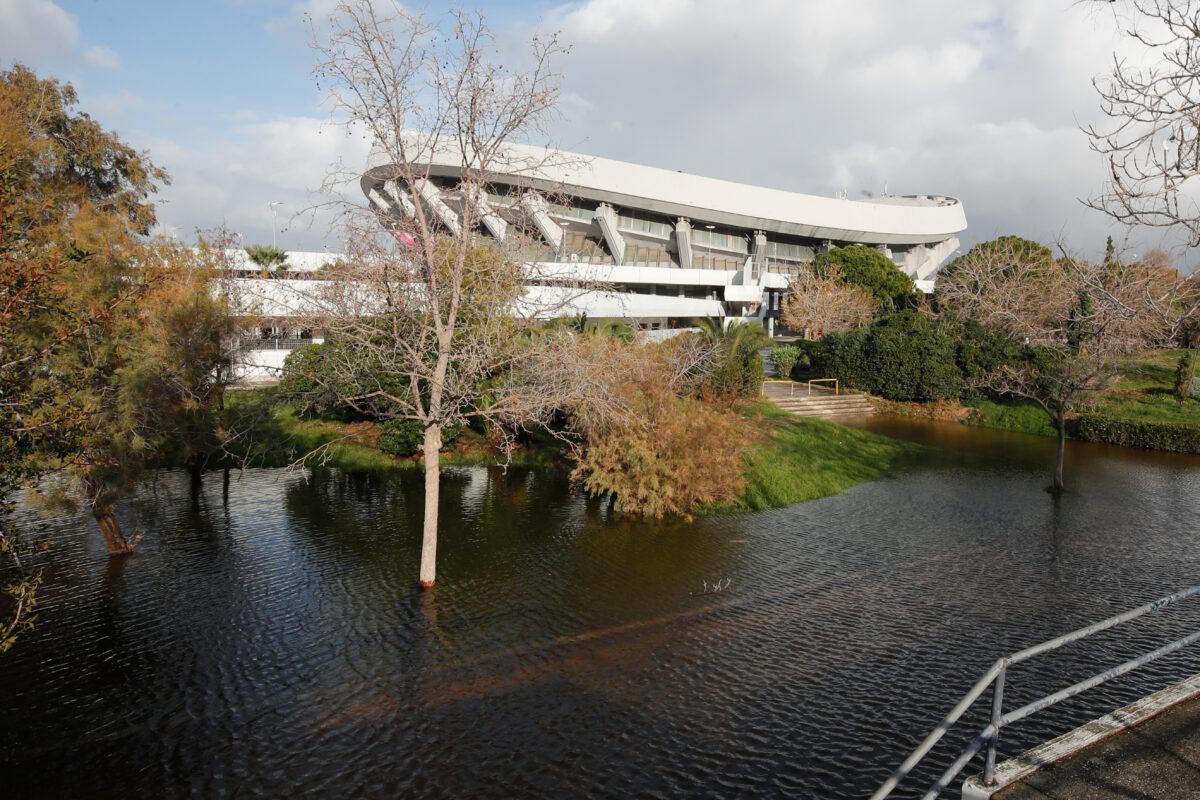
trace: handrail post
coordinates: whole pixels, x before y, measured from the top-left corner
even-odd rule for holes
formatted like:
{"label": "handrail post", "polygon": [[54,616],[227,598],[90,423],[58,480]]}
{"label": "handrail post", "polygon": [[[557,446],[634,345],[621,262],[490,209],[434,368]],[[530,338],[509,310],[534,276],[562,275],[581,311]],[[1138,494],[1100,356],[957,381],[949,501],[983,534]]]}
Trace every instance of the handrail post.
{"label": "handrail post", "polygon": [[995,731],[989,741],[983,778],[985,784],[990,786],[996,784],[994,775],[998,742],[1000,734],[1004,688],[1008,659],[1002,659],[1001,667],[993,685],[992,717],[990,721]]}

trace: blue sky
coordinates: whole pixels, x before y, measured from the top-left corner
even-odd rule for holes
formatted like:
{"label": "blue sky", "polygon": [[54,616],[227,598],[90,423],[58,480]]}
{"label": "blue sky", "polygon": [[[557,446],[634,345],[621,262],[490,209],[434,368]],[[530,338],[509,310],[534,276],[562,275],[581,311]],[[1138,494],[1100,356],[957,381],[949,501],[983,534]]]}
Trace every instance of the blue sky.
{"label": "blue sky", "polygon": [[[1095,253],[1112,230],[1106,219],[1084,209],[1079,200],[1100,191],[1105,174],[1078,127],[1098,116],[1091,79],[1104,71],[1120,44],[1111,14],[1090,10],[1070,0],[860,0],[577,0],[476,2],[506,48],[518,46],[534,30],[558,30],[574,49],[560,64],[564,77],[556,139],[565,149],[760,185],[817,194],[876,192],[950,194],[963,199],[970,225],[964,245],[1010,232]],[[312,77],[305,13],[326,14],[335,0],[206,0],[199,2],[108,0],[0,0],[0,61],[16,61],[75,84],[84,109],[173,174],[160,209],[163,230],[188,239],[194,230],[223,222],[250,241],[270,241],[272,222],[267,203],[283,200],[277,234],[281,246],[318,250],[340,246],[321,222],[290,217],[307,206],[333,159],[362,159],[367,143],[347,138],[329,122]],[[1136,236],[1126,243],[1133,252],[1156,243]]]}

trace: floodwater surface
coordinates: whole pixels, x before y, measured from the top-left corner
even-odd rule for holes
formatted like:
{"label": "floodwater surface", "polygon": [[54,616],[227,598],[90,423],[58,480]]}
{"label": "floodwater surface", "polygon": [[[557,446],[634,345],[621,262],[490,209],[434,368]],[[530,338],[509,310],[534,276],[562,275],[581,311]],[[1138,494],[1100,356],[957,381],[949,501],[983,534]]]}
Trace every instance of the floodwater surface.
{"label": "floodwater surface", "polygon": [[[754,514],[658,522],[625,516],[573,493],[559,472],[479,467],[449,470],[444,479],[437,588],[415,592],[422,498],[420,473],[388,475],[262,470],[209,475],[196,496],[182,474],[167,474],[120,509],[125,525],[146,534],[135,556],[112,564],[87,518],[23,513],[26,525],[54,542],[37,627],[0,660],[0,796],[44,798],[304,797],[866,797],[997,657],[1195,583],[1200,575],[1200,458],[1071,444],[1064,496],[1048,494],[1053,441],[951,425],[872,419],[865,426],[934,445],[889,476],[830,498]],[[1014,670],[1008,680],[1009,709],[1197,628],[1200,610],[1184,604]],[[1200,656],[1185,651],[1006,731],[1002,751],[1010,754],[1198,670]]]}

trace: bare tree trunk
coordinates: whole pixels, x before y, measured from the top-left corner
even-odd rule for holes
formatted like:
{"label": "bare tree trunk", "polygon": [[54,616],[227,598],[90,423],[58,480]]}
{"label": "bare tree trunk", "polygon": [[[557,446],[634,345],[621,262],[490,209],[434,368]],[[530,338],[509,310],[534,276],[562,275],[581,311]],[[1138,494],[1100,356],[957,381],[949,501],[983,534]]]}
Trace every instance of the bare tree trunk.
{"label": "bare tree trunk", "polygon": [[1064,471],[1065,449],[1065,441],[1066,437],[1065,428],[1065,411],[1061,408],[1056,412],[1057,438],[1057,457],[1053,488],[1057,492],[1061,492],[1064,487],[1063,475]]}
{"label": "bare tree trunk", "polygon": [[98,507],[93,509],[93,513],[111,555],[116,556],[127,555],[133,552],[133,547],[127,540],[122,533],[118,522],[110,507]]}
{"label": "bare tree trunk", "polygon": [[437,424],[430,424],[425,428],[423,445],[425,469],[424,479],[425,485],[423,536],[419,576],[421,589],[431,588],[435,585],[439,495],[440,486],[439,475],[440,470],[441,426]]}

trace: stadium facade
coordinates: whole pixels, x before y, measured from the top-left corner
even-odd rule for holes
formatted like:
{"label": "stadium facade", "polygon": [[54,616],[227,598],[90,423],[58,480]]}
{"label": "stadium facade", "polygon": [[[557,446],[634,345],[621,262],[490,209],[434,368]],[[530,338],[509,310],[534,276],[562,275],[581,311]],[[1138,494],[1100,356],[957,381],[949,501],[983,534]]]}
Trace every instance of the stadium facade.
{"label": "stadium facade", "polygon": [[[453,235],[476,234],[504,239],[515,229],[534,232],[534,241],[524,240],[523,258],[536,268],[529,273],[605,287],[573,295],[570,308],[557,312],[586,313],[591,320],[620,319],[645,332],[690,327],[698,317],[758,320],[773,334],[788,280],[822,251],[851,244],[870,246],[885,254],[921,288],[930,292],[938,269],[954,254],[967,221],[960,201],[943,195],[890,196],[861,200],[815,196],[753,186],[601,158],[513,145],[513,163],[539,167],[491,174],[485,197],[476,199],[482,209],[479,231],[462,231],[461,159],[435,157],[430,164],[413,165],[425,176],[410,195],[393,178],[398,170],[378,144],[371,152],[360,183],[367,200],[386,226],[414,213],[418,202]],[[247,359],[246,380],[272,380],[291,349],[321,339],[321,332],[298,329],[292,319],[321,286],[314,273],[341,258],[333,253],[289,253],[277,276],[288,280],[262,280],[249,277],[261,269],[238,251],[232,251],[231,267],[246,274],[238,294],[264,321],[238,344]],[[552,291],[552,287],[531,285],[530,293]]]}
{"label": "stadium facade", "polygon": [[454,235],[479,234],[504,239],[515,226],[535,232],[537,243],[524,255],[529,262],[553,266],[558,274],[604,284],[606,290],[589,293],[576,304],[592,318],[623,318],[645,329],[684,327],[697,317],[756,318],[772,329],[788,279],[824,250],[852,244],[870,246],[885,254],[924,289],[931,290],[937,271],[959,248],[958,235],[968,226],[961,202],[943,195],[906,195],[854,200],[798,194],[619,161],[511,145],[510,162],[537,167],[489,174],[486,197],[476,197],[481,218],[478,232],[462,231],[461,159],[435,154],[429,164],[411,165],[427,177],[416,182],[415,197],[404,191],[387,149],[376,144],[369,156],[360,187],[381,218],[395,222],[414,213],[417,202]]}

